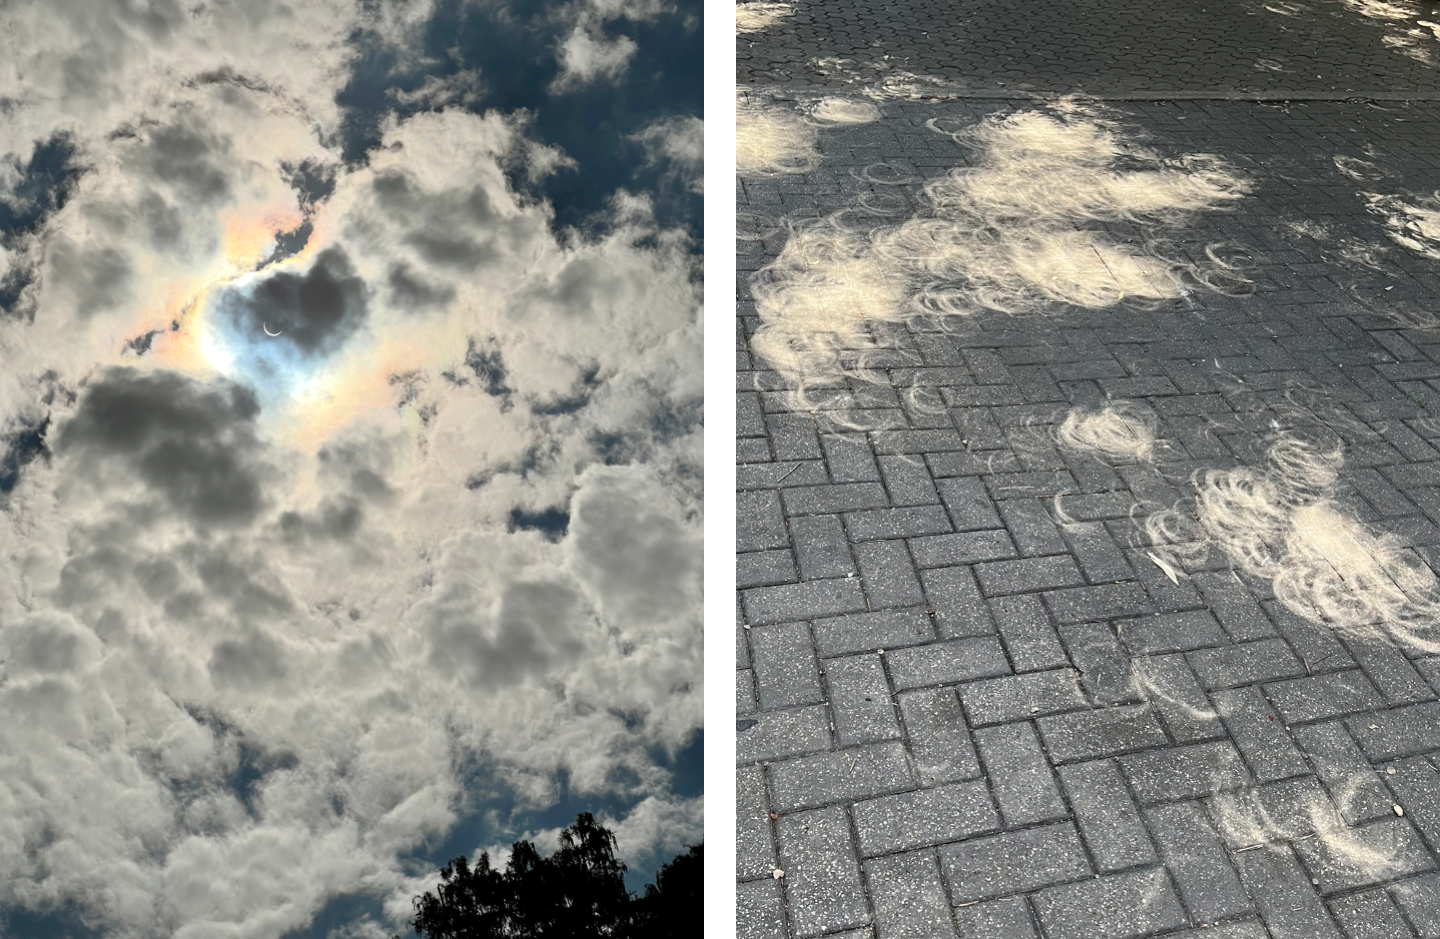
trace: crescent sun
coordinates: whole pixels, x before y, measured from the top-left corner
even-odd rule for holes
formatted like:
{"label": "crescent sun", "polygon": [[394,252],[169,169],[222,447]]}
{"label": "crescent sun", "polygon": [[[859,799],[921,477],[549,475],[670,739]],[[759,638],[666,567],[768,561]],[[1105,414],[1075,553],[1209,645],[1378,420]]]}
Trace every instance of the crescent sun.
{"label": "crescent sun", "polygon": [[280,336],[284,330],[279,330],[275,332],[270,331],[267,323],[262,323],[262,328],[267,336],[276,337]]}

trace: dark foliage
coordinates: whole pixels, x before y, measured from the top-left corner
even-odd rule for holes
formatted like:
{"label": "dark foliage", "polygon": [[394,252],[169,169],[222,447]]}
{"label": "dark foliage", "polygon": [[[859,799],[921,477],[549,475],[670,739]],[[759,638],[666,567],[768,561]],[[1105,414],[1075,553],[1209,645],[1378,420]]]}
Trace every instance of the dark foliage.
{"label": "dark foliage", "polygon": [[541,857],[531,842],[517,841],[504,871],[492,867],[486,852],[472,868],[463,856],[442,868],[438,888],[414,898],[415,917],[410,925],[422,939],[664,939],[697,936],[702,930],[702,848],[697,845],[662,867],[642,898],[630,895],[624,884],[625,865],[615,857],[615,836],[588,813],[581,813],[574,824],[561,831],[559,849],[550,857]]}

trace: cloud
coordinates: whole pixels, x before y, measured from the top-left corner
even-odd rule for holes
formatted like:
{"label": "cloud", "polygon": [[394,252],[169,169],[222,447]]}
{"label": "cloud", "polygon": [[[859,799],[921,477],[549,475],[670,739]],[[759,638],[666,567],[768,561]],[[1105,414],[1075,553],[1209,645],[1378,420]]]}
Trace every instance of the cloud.
{"label": "cloud", "polygon": [[649,164],[669,163],[674,174],[683,179],[688,189],[697,194],[703,193],[704,121],[700,118],[686,115],[662,119],[649,125],[629,138],[645,147]]}
{"label": "cloud", "polygon": [[83,391],[79,407],[52,437],[55,451],[73,475],[112,493],[126,488],[125,476],[132,476],[167,508],[199,524],[243,523],[254,519],[262,507],[261,476],[257,466],[260,448],[254,424],[260,410],[256,397],[247,387],[222,382],[208,388],[173,372],[142,373],[131,368],[116,368],[106,371]]}
{"label": "cloud", "polygon": [[[6,141],[26,141],[1,158],[0,285],[18,282],[10,315],[0,316],[0,553],[0,668],[0,755],[0,791],[0,911],[74,909],[113,937],[268,937],[306,926],[336,896],[371,895],[404,914],[418,882],[412,854],[443,839],[478,799],[467,787],[481,770],[514,816],[549,805],[563,773],[572,796],[676,802],[660,753],[676,753],[700,726],[701,332],[698,259],[686,232],[659,226],[646,195],[616,193],[599,235],[556,229],[554,209],[511,184],[562,169],[571,158],[530,135],[527,115],[466,112],[442,89],[412,104],[442,109],[383,117],[376,148],[353,164],[342,161],[336,94],[347,82],[353,29],[402,43],[424,8],[273,4],[20,7],[13,16],[30,83],[0,75]],[[658,817],[651,841],[692,829],[698,809]],[[397,924],[352,923],[355,936]]]}
{"label": "cloud", "polygon": [[623,72],[638,48],[635,41],[623,35],[608,40],[593,24],[582,22],[576,25],[560,45],[557,54],[561,69],[551,86],[553,92],[560,93],[600,79],[616,80]]}

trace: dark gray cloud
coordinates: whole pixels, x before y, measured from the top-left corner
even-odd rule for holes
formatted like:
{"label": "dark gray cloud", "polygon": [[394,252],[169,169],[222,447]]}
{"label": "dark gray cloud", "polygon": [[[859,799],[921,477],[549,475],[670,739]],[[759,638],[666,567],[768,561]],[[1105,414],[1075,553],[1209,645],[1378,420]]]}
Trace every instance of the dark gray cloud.
{"label": "dark gray cloud", "polygon": [[454,298],[455,292],[454,288],[447,284],[431,284],[415,273],[411,267],[403,262],[395,262],[388,271],[389,301],[393,305],[407,310],[416,311],[424,308],[441,307],[447,304]]}
{"label": "dark gray cloud", "polygon": [[427,612],[426,632],[432,666],[445,674],[456,674],[482,687],[509,686],[571,662],[584,652],[583,628],[595,618],[574,583],[553,575],[542,578],[521,576],[497,586],[498,608],[491,596],[479,595],[471,584],[459,582],[441,584]]}
{"label": "dark gray cloud", "polygon": [[229,139],[212,132],[197,120],[182,117],[174,123],[151,129],[137,156],[156,180],[167,184],[190,202],[203,205],[225,200],[231,193],[229,176],[211,157],[224,157],[231,149]]}
{"label": "dark gray cloud", "polygon": [[130,284],[133,274],[130,259],[115,247],[100,245],[83,245],[63,239],[58,239],[50,256],[50,273],[58,286],[72,297],[77,314],[84,319],[117,307],[130,298]]}
{"label": "dark gray cloud", "polygon": [[223,688],[232,688],[242,691],[259,691],[283,681],[289,670],[284,650],[278,641],[265,630],[253,626],[243,630],[238,637],[223,640],[215,645],[208,665],[210,674],[216,685]]}
{"label": "dark gray cloud", "polygon": [[245,286],[226,290],[216,303],[219,313],[241,339],[254,343],[288,348],[308,357],[323,356],[337,349],[364,324],[367,316],[365,284],[355,273],[344,251],[331,247],[317,255],[311,267],[304,275],[282,270]]}
{"label": "dark gray cloud", "polygon": [[435,266],[460,271],[469,271],[498,261],[503,255],[496,243],[506,232],[510,222],[498,214],[489,195],[483,186],[475,186],[467,191],[432,194],[422,191],[408,174],[392,170],[377,174],[372,185],[381,211],[395,219],[409,223],[414,227],[404,239],[424,261]]}
{"label": "dark gray cloud", "polygon": [[260,409],[253,391],[223,380],[205,385],[173,372],[143,372],[130,368],[110,368],[88,386],[73,417],[60,428],[55,447],[60,454],[75,461],[79,470],[97,484],[112,479],[118,467],[128,470],[168,506],[199,524],[232,524],[252,521],[263,508],[261,447],[254,425]]}

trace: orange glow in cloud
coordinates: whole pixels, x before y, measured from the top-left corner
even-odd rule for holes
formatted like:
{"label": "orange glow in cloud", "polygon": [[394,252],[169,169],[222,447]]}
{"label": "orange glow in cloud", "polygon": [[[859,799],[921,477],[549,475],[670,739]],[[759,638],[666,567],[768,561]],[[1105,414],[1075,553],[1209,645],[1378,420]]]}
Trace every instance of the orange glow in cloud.
{"label": "orange glow in cloud", "polygon": [[315,452],[334,431],[350,425],[358,419],[370,418],[380,422],[398,419],[398,409],[405,392],[404,386],[392,383],[391,376],[413,373],[425,374],[425,353],[420,348],[390,340],[345,356],[314,385],[299,392],[286,419],[284,433],[307,452]]}
{"label": "orange glow in cloud", "polygon": [[[421,337],[402,339],[392,334],[362,338],[298,387],[278,409],[271,405],[266,416],[272,435],[313,454],[336,432],[360,420],[397,423],[406,388],[392,381],[392,375],[426,374],[432,356]],[[203,380],[227,371],[223,349],[217,348],[208,323],[208,302],[215,292],[254,272],[273,248],[276,232],[293,231],[305,218],[293,204],[235,208],[224,220],[223,260],[203,275],[169,283],[165,294],[122,340],[157,330],[145,359],[155,366],[188,374]],[[303,265],[324,247],[325,220],[317,216],[313,233],[303,251],[275,266],[281,268]]]}
{"label": "orange glow in cloud", "polygon": [[224,218],[224,257],[236,269],[242,271],[255,270],[274,246],[276,232],[289,232],[299,227],[304,221],[304,217],[297,206],[292,202],[271,204],[267,206],[242,206],[230,211]]}

